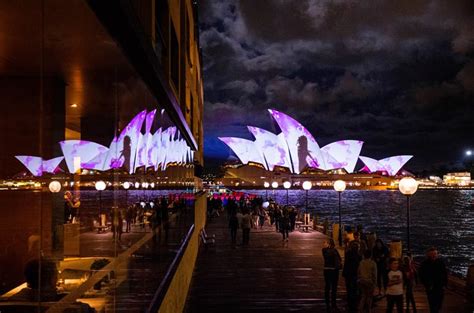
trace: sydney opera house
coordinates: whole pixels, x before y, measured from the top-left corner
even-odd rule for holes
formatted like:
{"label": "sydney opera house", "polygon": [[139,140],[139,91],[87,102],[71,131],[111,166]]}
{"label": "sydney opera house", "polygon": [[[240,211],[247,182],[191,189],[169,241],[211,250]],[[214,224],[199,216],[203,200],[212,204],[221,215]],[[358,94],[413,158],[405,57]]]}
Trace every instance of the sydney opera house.
{"label": "sydney opera house", "polygon": [[59,142],[63,155],[45,161],[41,156],[35,156],[19,155],[15,156],[28,170],[34,176],[41,176],[45,173],[55,173],[62,171],[61,164],[64,159],[67,173],[73,174],[80,170],[93,170],[102,172],[114,169],[122,169],[130,174],[135,174],[138,168],[148,168],[165,170],[169,164],[185,165],[193,162],[193,152],[181,136],[179,131],[176,127],[158,128],[152,132],[157,110],[148,112],[144,110],[134,117],[118,136],[112,139],[109,148],[91,141],[81,140],[67,140]]}
{"label": "sydney opera house", "polygon": [[[258,186],[265,180],[272,180],[276,181],[290,179],[297,183],[303,179],[311,179],[323,186],[325,181],[329,183],[341,175],[347,180],[353,180],[354,185],[390,185],[394,178],[402,172],[402,167],[413,157],[409,155],[403,155],[393,156],[378,160],[365,156],[360,156],[364,142],[357,140],[340,140],[321,147],[309,131],[300,123],[291,117],[281,112],[269,109],[269,113],[280,129],[281,133],[277,134],[257,127],[248,126],[248,130],[254,136],[255,140],[232,137],[219,137],[235,154],[242,164],[227,166],[225,175],[220,182],[225,185]],[[365,165],[356,171],[356,165],[359,160]]]}

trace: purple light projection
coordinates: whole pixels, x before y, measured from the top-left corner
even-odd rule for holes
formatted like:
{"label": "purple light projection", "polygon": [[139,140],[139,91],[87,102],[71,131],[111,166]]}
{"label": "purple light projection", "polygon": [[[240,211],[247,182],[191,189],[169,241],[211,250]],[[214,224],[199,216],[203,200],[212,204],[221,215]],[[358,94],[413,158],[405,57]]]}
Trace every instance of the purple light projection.
{"label": "purple light projection", "polygon": [[386,158],[380,160],[376,160],[372,158],[361,156],[359,157],[361,161],[365,164],[365,169],[369,172],[373,173],[374,172],[387,172],[388,175],[393,176],[397,174],[401,169],[413,156],[409,155],[400,155],[398,156],[394,156]]}
{"label": "purple light projection", "polygon": [[265,162],[262,156],[256,146],[254,141],[249,140],[240,138],[232,137],[218,137],[222,141],[232,149],[240,160],[242,164],[248,164],[249,162],[253,162],[261,164],[266,168]]}
{"label": "purple light projection", "polygon": [[[360,153],[363,145],[363,141],[353,140],[341,140],[327,145],[320,149],[328,154],[327,155],[335,159],[339,163],[331,169],[344,168],[348,173],[352,173],[354,170]],[[333,163],[328,160],[325,164],[329,164]]]}
{"label": "purple light projection", "polygon": [[288,149],[284,140],[283,137],[279,137],[273,133],[263,129],[256,127],[248,126],[249,131],[252,133],[255,138],[255,145],[263,155],[266,162],[269,170],[273,170],[275,166],[281,166],[289,168],[291,170],[292,167],[290,162]]}
{"label": "purple light projection", "polygon": [[[255,141],[232,137],[219,137],[237,156],[244,165],[250,162],[261,163],[268,170],[273,170],[276,165],[289,168],[293,173],[299,173],[307,167],[328,170],[344,168],[349,173],[353,173],[363,145],[363,141],[353,140],[343,140],[331,143],[321,148],[308,130],[297,121],[287,115],[275,110],[268,110],[283,132],[278,135],[257,127],[248,126],[248,130],[254,135]],[[396,175],[407,161],[411,160],[412,156],[395,156],[378,161],[370,158],[361,156],[360,158],[366,166],[363,170],[371,172],[384,171],[391,175]]]}
{"label": "purple light projection", "polygon": [[[152,135],[151,131],[156,113],[156,109],[148,113],[144,110],[134,117],[118,136],[113,139],[108,148],[97,143],[83,140],[67,140],[59,143],[64,156],[43,161],[41,157],[31,156],[15,156],[34,176],[41,176],[44,172],[53,173],[58,167],[60,162],[65,159],[68,170],[71,174],[80,169],[84,169],[104,171],[117,168],[123,168],[132,174],[139,166],[153,167],[156,171],[160,166],[164,170],[169,162],[174,162],[181,164],[189,162],[193,159],[193,153],[185,141],[181,137],[176,127],[170,127],[164,130],[160,128]],[[142,127],[145,122],[145,134],[141,134]]]}
{"label": "purple light projection", "polygon": [[307,166],[321,168],[325,168],[326,166],[318,144],[312,135],[304,126],[294,119],[285,114],[275,110],[268,110],[280,128],[287,143],[293,165],[293,171],[298,174]]}

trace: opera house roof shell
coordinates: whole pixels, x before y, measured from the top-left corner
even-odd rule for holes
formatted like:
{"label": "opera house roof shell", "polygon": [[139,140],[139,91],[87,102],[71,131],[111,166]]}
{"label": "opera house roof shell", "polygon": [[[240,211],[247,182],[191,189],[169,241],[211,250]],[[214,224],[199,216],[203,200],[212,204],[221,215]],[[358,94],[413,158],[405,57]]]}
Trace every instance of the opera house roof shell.
{"label": "opera house roof shell", "polygon": [[59,142],[63,155],[46,161],[41,156],[31,156],[21,155],[15,156],[29,171],[34,176],[41,176],[45,173],[53,173],[58,171],[60,163],[64,160],[69,173],[75,173],[80,169],[103,171],[121,168],[131,174],[136,172],[137,168],[141,167],[165,170],[168,164],[172,163],[179,164],[193,163],[193,152],[187,144],[176,127],[159,128],[152,132],[155,118],[156,110],[149,112],[145,110],[135,116],[122,131],[119,136],[113,138],[108,148],[92,141],[80,140],[67,140]]}
{"label": "opera house roof shell", "polygon": [[300,174],[306,167],[324,170],[344,169],[349,173],[353,173],[359,158],[365,164],[364,171],[371,172],[385,172],[391,176],[395,176],[412,157],[411,155],[392,156],[378,161],[371,158],[359,156],[364,142],[357,140],[340,140],[321,147],[311,133],[300,123],[291,117],[281,112],[270,109],[269,112],[282,131],[278,135],[264,129],[252,126],[248,126],[249,131],[255,139],[254,141],[235,137],[219,137],[236,155],[244,165],[250,162],[262,164],[267,170],[272,171],[277,166],[286,167],[293,173]]}

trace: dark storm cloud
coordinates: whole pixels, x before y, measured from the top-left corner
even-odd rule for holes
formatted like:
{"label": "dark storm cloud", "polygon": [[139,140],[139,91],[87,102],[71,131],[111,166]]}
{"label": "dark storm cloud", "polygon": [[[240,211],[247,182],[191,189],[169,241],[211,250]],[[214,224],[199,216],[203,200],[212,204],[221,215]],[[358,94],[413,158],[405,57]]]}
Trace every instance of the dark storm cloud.
{"label": "dark storm cloud", "polygon": [[340,139],[360,139],[366,141],[362,154],[378,157],[401,153],[415,154],[416,158],[409,164],[416,168],[423,168],[430,164],[458,161],[463,148],[472,144],[474,85],[474,1],[422,0],[401,1],[299,0],[262,0],[220,1],[201,1],[200,22],[205,88],[205,106],[206,156],[227,158],[229,150],[217,140],[216,136],[239,136],[251,138],[244,125],[254,125],[277,131],[265,109],[271,107],[284,111],[299,120],[311,130],[321,145]]}

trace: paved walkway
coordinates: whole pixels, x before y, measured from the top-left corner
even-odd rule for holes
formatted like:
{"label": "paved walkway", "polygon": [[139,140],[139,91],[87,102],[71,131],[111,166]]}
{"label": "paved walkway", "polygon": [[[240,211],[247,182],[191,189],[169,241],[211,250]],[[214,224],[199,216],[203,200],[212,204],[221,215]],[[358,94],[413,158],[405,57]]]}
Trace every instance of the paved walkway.
{"label": "paved walkway", "polygon": [[[288,243],[282,242],[281,235],[269,227],[259,230],[252,230],[250,238],[250,246],[230,246],[230,237],[225,216],[209,221],[207,228],[208,234],[216,234],[216,249],[201,252],[198,259],[186,308],[186,313],[203,312],[242,312],[325,312],[322,247],[326,236],[318,232],[302,233],[298,231],[291,233]],[[465,312],[462,298],[448,291],[443,312]],[[415,295],[420,313],[428,312],[426,298],[420,286]],[[345,290],[342,276],[339,282],[338,306],[341,312],[345,312]],[[385,312],[386,304],[384,298],[378,302],[375,312]],[[240,230],[237,239],[242,239]]]}

